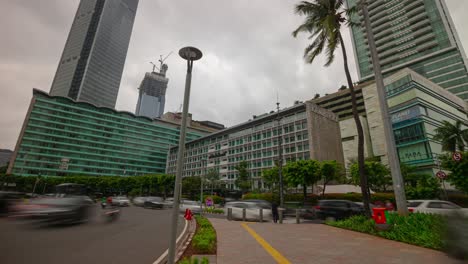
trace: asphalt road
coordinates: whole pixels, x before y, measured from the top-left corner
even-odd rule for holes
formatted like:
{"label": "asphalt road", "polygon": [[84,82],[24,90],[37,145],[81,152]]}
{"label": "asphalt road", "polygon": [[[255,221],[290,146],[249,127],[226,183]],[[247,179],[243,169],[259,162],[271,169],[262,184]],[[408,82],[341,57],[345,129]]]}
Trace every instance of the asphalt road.
{"label": "asphalt road", "polygon": [[[0,264],[20,264],[24,263],[45,264],[68,264],[107,263],[118,264],[122,263],[151,264],[168,248],[170,229],[171,210],[155,210],[132,207],[123,208],[122,215],[116,222],[106,223],[100,214],[100,207],[96,206],[94,215],[88,223],[64,226],[37,226],[27,222],[15,221],[4,218],[0,220]],[[185,226],[182,216],[179,221],[178,233],[180,234]]]}

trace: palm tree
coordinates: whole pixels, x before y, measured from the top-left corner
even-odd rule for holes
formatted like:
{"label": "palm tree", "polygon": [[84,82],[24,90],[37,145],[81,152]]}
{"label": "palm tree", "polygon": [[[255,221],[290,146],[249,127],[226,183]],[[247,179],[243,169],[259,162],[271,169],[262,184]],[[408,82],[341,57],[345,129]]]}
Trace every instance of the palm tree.
{"label": "palm tree", "polygon": [[344,9],[344,0],[315,0],[312,2],[303,1],[296,5],[295,10],[296,14],[305,16],[304,23],[299,26],[292,34],[295,38],[300,32],[310,34],[309,39],[314,39],[312,43],[304,49],[304,57],[307,63],[312,63],[318,55],[325,51],[327,58],[325,66],[331,65],[335,57],[335,51],[341,46],[344,62],[344,68],[348,85],[350,90],[352,105],[352,112],[356,124],[358,136],[358,166],[364,205],[368,218],[371,215],[369,206],[370,196],[368,189],[367,177],[364,168],[364,137],[363,130],[357,108],[356,95],[354,87],[349,70],[346,50],[342,36],[340,31],[343,25],[348,25],[351,23],[348,18],[351,11]]}
{"label": "palm tree", "polygon": [[462,129],[463,122],[457,120],[455,124],[453,124],[445,120],[444,120],[441,127],[437,128],[435,131],[436,134],[433,138],[436,140],[441,141],[442,145],[442,150],[447,151],[456,152],[458,147],[458,151],[464,151],[465,145],[468,140],[468,129]]}

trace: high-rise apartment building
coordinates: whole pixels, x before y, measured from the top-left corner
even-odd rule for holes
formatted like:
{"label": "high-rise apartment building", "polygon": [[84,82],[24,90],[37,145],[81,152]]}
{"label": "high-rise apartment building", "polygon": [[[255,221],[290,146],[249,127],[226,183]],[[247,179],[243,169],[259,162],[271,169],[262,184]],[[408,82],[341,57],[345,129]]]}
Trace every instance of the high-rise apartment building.
{"label": "high-rise apartment building", "polygon": [[[387,76],[403,68],[408,67],[464,100],[468,102],[468,85],[467,60],[444,0],[368,0],[370,20],[383,73]],[[356,61],[360,80],[366,81],[373,78],[373,70],[368,43],[366,38],[362,11],[353,15],[353,20],[362,24],[351,28]],[[348,6],[355,6],[358,0],[347,0]]]}
{"label": "high-rise apartment building", "polygon": [[122,74],[139,0],[81,0],[77,11],[51,87],[50,94],[54,96],[64,96],[79,101],[85,101],[100,106],[114,108],[116,102]]}
{"label": "high-rise apartment building", "polygon": [[164,112],[165,102],[165,96],[168,83],[168,78],[166,78],[165,74],[168,68],[166,64],[162,64],[160,72],[147,72],[139,88],[139,95],[135,113],[137,115],[144,116],[152,118],[158,118],[162,116]]}

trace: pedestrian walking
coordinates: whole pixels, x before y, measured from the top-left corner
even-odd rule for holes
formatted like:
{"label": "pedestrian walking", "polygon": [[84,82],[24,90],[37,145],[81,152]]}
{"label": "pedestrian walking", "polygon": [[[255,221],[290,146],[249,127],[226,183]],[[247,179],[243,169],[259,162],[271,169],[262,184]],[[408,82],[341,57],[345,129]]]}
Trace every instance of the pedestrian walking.
{"label": "pedestrian walking", "polygon": [[278,219],[278,206],[276,202],[273,202],[272,205],[272,214],[274,223],[277,223]]}

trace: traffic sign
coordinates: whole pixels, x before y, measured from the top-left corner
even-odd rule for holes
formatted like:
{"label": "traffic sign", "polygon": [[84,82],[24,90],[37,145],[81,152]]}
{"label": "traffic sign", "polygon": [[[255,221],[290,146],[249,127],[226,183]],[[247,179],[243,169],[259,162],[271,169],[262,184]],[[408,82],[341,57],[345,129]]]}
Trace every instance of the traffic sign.
{"label": "traffic sign", "polygon": [[442,180],[446,179],[447,177],[446,173],[442,171],[438,171],[436,174],[437,177]]}
{"label": "traffic sign", "polygon": [[207,207],[209,207],[213,206],[213,200],[210,198],[206,198],[205,202]]}
{"label": "traffic sign", "polygon": [[456,161],[461,161],[462,157],[462,156],[461,152],[454,152],[452,156],[453,160]]}

